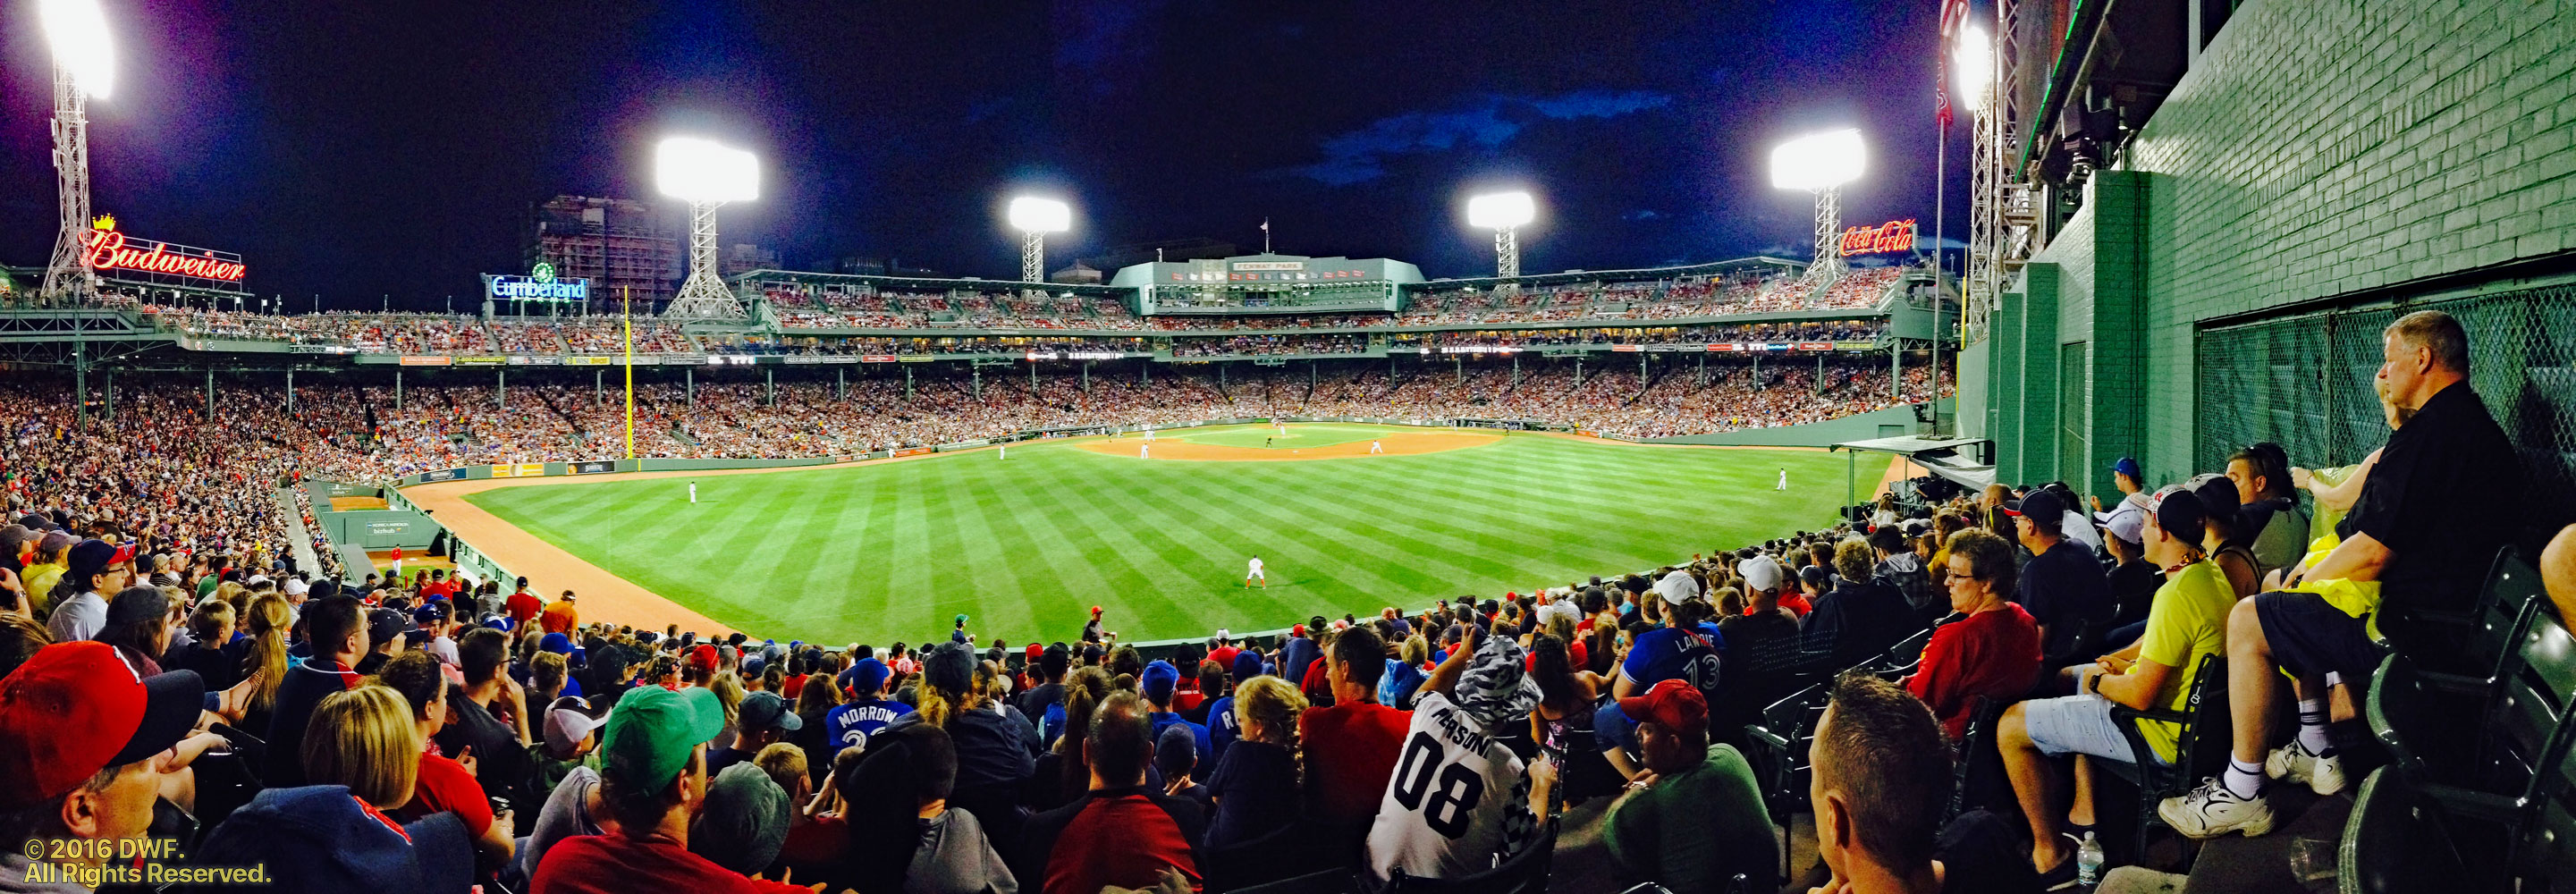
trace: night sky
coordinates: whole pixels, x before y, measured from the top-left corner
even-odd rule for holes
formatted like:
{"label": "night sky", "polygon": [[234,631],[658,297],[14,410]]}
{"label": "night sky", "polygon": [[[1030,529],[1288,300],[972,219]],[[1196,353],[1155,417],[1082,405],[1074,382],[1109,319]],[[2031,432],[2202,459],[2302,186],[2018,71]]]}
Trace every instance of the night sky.
{"label": "night sky", "polygon": [[[133,235],[243,253],[252,291],[330,307],[439,306],[444,296],[478,294],[478,272],[518,272],[527,206],[559,192],[651,199],[650,146],[664,134],[707,135],[754,151],[764,160],[763,198],[722,211],[723,240],[775,247],[792,268],[843,255],[888,256],[955,275],[1015,278],[1018,245],[1000,217],[1010,195],[1033,190],[1074,204],[1075,230],[1050,238],[1050,269],[1111,244],[1207,236],[1257,249],[1265,216],[1283,253],[1408,259],[1433,277],[1491,274],[1490,235],[1463,226],[1464,196],[1491,187],[1527,187],[1540,197],[1540,221],[1522,232],[1524,272],[1630,267],[1807,251],[1809,197],[1768,186],[1769,145],[1808,130],[1857,125],[1871,146],[1871,172],[1844,193],[1845,224],[1932,215],[1937,4],[1925,2],[1468,3],[1222,2],[893,3],[543,2],[332,3],[103,0],[120,47],[116,94],[91,106],[94,202]],[[33,2],[5,3],[0,21],[0,263],[42,265],[53,237],[53,176],[47,156],[50,62]],[[1953,128],[1949,238],[1962,237],[1965,135]]]}

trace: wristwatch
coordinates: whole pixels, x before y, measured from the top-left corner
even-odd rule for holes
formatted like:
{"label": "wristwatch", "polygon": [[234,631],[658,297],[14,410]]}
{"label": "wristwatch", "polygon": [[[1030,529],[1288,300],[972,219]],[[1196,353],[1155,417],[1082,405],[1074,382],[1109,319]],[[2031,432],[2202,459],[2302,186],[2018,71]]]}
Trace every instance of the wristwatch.
{"label": "wristwatch", "polygon": [[2107,673],[2107,669],[2099,669],[2096,673],[2090,676],[2087,685],[2088,690],[2095,694],[2099,694],[2099,689],[2101,681]]}

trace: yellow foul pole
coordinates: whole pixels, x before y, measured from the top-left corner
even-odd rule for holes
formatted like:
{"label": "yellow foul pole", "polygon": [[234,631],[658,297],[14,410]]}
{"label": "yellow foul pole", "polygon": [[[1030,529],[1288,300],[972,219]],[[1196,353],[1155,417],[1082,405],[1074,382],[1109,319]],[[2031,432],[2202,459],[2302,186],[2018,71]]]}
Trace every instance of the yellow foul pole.
{"label": "yellow foul pole", "polygon": [[626,454],[630,460],[636,458],[634,443],[634,406],[631,298],[627,287],[621,287],[621,314],[623,329],[623,338],[625,402],[625,432]]}

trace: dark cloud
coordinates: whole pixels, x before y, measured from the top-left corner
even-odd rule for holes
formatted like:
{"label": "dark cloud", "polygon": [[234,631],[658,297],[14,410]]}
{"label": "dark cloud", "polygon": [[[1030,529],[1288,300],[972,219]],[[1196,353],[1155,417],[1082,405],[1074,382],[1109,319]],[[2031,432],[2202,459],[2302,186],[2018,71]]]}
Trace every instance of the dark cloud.
{"label": "dark cloud", "polygon": [[1613,118],[1672,105],[1671,95],[1645,90],[1624,91],[1584,90],[1554,96],[1540,97],[1487,96],[1463,106],[1441,111],[1412,112],[1380,118],[1356,130],[1327,137],[1319,141],[1324,160],[1290,169],[1289,173],[1332,186],[1345,186],[1377,179],[1387,174],[1386,164],[1391,157],[1445,152],[1456,149],[1493,150],[1511,141],[1536,119],[1564,121]]}

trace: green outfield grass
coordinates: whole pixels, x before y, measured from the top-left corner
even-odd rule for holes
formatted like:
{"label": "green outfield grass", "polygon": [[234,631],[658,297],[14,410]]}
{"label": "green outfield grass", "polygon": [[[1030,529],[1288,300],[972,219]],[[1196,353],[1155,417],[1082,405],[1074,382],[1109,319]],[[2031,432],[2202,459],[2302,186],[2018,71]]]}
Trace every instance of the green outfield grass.
{"label": "green outfield grass", "polygon": [[[1015,444],[1004,461],[991,450],[850,468],[697,478],[701,503],[688,504],[686,478],[502,488],[470,496],[471,502],[605,569],[755,636],[880,644],[945,636],[953,614],[970,613],[983,640],[1071,639],[1094,603],[1107,608],[1106,627],[1133,641],[1285,627],[1311,615],[1423,606],[1440,597],[1484,596],[1641,569],[1826,524],[1845,493],[1846,457],[1817,452],[1655,448],[1519,435],[1489,445],[1433,454],[1290,462],[1152,461],[1080,450],[1073,442]],[[1297,427],[1322,445],[1397,429],[1321,424]],[[1266,426],[1188,432],[1178,436],[1258,447]],[[1246,559],[1258,553],[1268,566],[1268,590],[1242,588]],[[1860,476],[1864,493],[1877,482],[1883,461]],[[1780,468],[1788,468],[1791,491],[1773,490]]]}
{"label": "green outfield grass", "polygon": [[1234,426],[1202,430],[1183,430],[1166,435],[1157,433],[1158,440],[1173,440],[1212,445],[1251,448],[1292,449],[1325,447],[1338,444],[1367,441],[1400,430],[1378,426],[1320,423],[1290,425],[1286,436],[1276,436],[1272,427],[1266,425]]}

